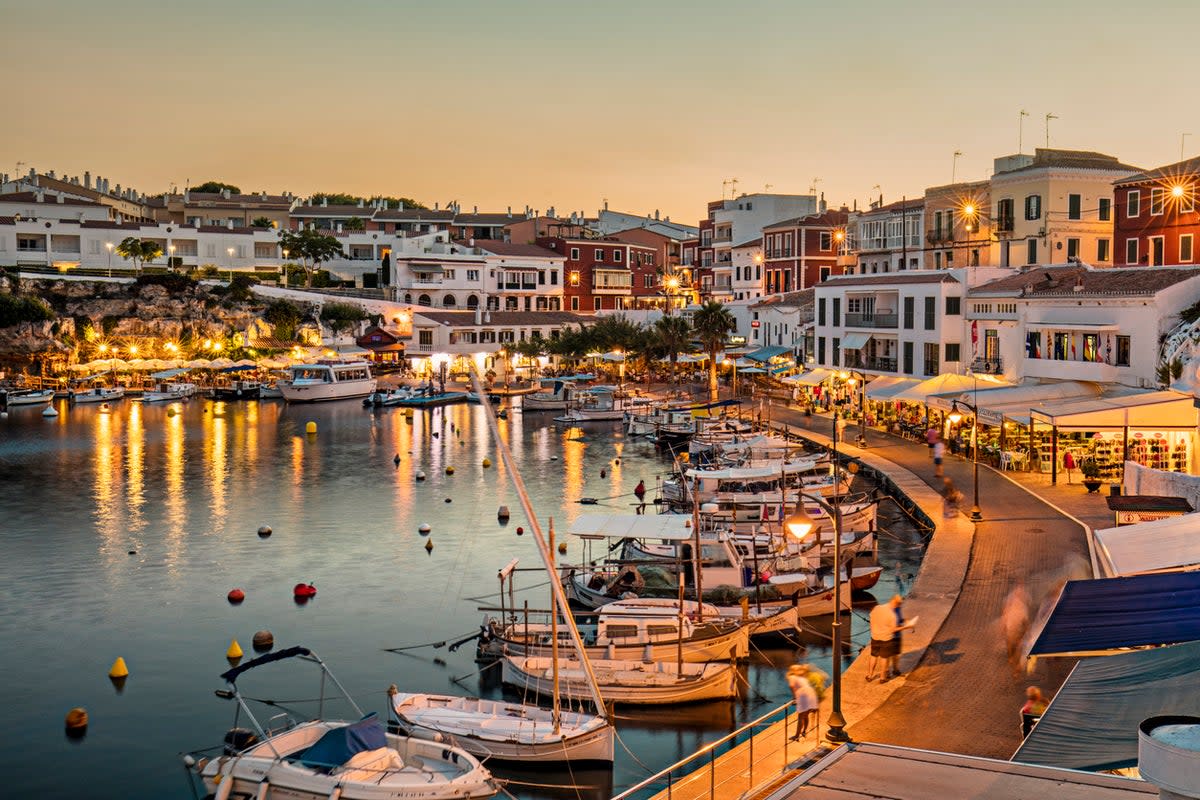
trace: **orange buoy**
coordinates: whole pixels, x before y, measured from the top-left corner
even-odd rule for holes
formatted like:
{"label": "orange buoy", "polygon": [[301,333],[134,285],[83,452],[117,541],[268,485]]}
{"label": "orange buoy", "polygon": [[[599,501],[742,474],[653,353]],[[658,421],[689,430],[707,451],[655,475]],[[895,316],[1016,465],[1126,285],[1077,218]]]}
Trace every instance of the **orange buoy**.
{"label": "orange buoy", "polygon": [[89,720],[87,712],[84,708],[80,707],[70,709],[65,718],[65,728],[67,736],[74,739],[83,737],[86,733]]}
{"label": "orange buoy", "polygon": [[227,599],[230,604],[236,605],[242,603],[245,599],[245,594],[243,590],[239,588],[233,588],[227,595]]}
{"label": "orange buoy", "polygon": [[516,530],[517,535],[523,535],[524,531],[522,526],[518,526]]}
{"label": "orange buoy", "polygon": [[310,598],[316,595],[317,593],[316,587],[310,583],[306,584],[302,582],[295,585],[293,589],[294,597]]}

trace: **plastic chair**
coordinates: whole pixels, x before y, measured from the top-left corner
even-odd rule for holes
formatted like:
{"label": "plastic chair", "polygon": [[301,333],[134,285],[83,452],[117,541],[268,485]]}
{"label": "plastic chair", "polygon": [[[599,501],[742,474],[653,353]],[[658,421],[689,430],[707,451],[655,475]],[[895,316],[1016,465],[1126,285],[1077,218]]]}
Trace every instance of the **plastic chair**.
{"label": "plastic chair", "polygon": [[1002,472],[1013,468],[1013,454],[1008,451],[1001,452],[1000,461],[1000,468]]}

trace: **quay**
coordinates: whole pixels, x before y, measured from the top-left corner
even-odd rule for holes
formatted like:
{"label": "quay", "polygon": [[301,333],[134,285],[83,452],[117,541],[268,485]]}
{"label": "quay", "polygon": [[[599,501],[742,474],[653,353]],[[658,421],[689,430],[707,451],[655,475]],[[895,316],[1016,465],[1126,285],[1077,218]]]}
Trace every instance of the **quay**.
{"label": "quay", "polygon": [[[883,475],[936,525],[918,575],[905,599],[906,618],[920,617],[917,629],[904,635],[900,677],[885,684],[865,681],[870,655],[864,650],[843,673],[842,710],[850,739],[1008,760],[1020,745],[1019,712],[1027,685],[1039,685],[1050,694],[1064,681],[1075,661],[1071,659],[1040,660],[1032,674],[1013,675],[999,619],[1004,601],[1014,586],[1023,582],[1037,605],[1065,579],[1092,576],[1091,527],[1107,522],[1107,507],[1079,485],[1052,487],[1035,476],[1013,476],[979,465],[979,499],[984,521],[972,524],[966,515],[972,499],[972,462],[955,456],[945,459],[944,472],[966,496],[959,514],[947,519],[927,445],[868,428],[865,449],[839,441],[841,456]],[[827,748],[817,731],[798,744],[786,741],[795,728],[790,714],[657,792],[654,800],[688,800],[711,797],[763,797]],[[771,416],[775,430],[829,447],[832,419],[826,414],[806,419],[799,409],[772,406]],[[830,711],[831,693],[821,703],[819,732],[823,730]],[[849,423],[844,436],[857,437],[857,427]]]}

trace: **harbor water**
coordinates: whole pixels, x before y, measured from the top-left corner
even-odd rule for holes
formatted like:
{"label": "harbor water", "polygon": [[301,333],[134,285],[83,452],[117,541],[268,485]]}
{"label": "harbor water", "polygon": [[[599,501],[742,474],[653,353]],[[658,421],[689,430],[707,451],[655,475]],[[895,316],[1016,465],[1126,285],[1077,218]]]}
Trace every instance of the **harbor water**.
{"label": "harbor water", "polygon": [[[471,642],[451,652],[450,644],[477,631],[486,607],[499,603],[497,571],[516,556],[526,568],[541,565],[523,515],[477,406],[453,406],[429,411],[365,410],[356,401],[293,407],[277,402],[223,403],[197,398],[185,403],[146,405],[126,399],[109,408],[58,404],[59,417],[44,420],[38,408],[16,408],[0,424],[0,646],[6,666],[0,701],[8,719],[0,752],[6,797],[191,798],[180,753],[217,744],[233,719],[233,704],[214,696],[232,639],[252,657],[251,639],[258,630],[271,630],[277,647],[302,644],[320,655],[365,710],[386,711],[386,689],[501,696],[497,670],[479,671]],[[640,711],[618,710],[617,760],[613,771],[505,772],[511,794],[523,798],[576,795],[607,797],[787,700],[785,666],[800,659],[829,670],[828,621],[795,644],[756,648],[743,672],[749,688],[739,702]],[[500,423],[544,525],[551,516],[571,558],[581,556],[580,546],[561,533],[579,514],[597,511],[632,512],[639,479],[652,488],[671,464],[646,440],[626,438],[616,423],[567,428],[546,415],[514,412]],[[260,708],[262,720],[285,711],[314,715],[318,673],[309,664],[267,666],[244,679],[244,692],[274,704]],[[920,534],[892,505],[881,507],[880,557],[888,569],[872,594],[882,600],[912,580],[923,552]],[[545,573],[519,572],[517,602],[543,609],[550,602]],[[62,719],[76,705],[86,708],[92,721],[83,740],[67,739]],[[850,657],[867,641],[868,597],[852,618]],[[106,677],[115,658],[124,657],[131,675],[120,692]],[[292,586],[312,582],[318,594],[302,606],[293,601]],[[235,587],[245,591],[245,603],[232,606],[225,597]],[[346,716],[350,709],[331,702],[326,716]],[[496,519],[501,504],[513,510],[506,526]],[[446,642],[392,654],[391,648]]]}

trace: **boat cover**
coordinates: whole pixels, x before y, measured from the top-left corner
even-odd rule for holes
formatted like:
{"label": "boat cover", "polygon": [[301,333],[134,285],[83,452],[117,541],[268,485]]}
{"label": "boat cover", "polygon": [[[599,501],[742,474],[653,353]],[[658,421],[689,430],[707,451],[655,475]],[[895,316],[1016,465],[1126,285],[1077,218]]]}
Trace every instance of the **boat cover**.
{"label": "boat cover", "polygon": [[1200,568],[1200,536],[1195,535],[1200,528],[1200,514],[1187,514],[1147,522],[1095,531],[1101,563],[1115,576],[1159,571],[1192,570]]}
{"label": "boat cover", "polygon": [[174,368],[152,373],[151,373],[150,377],[157,380],[164,380],[176,377],[189,372],[192,370],[185,368]]}
{"label": "boat cover", "polygon": [[791,474],[808,472],[816,468],[816,462],[812,460],[802,460],[785,463],[778,463],[767,466],[749,467],[733,467],[715,470],[703,470],[689,469],[686,473],[686,477],[691,479],[718,480],[767,480],[778,478],[781,472]]}
{"label": "boat cover", "polygon": [[1013,757],[1013,761],[1093,771],[1136,766],[1138,759],[1138,726],[1144,719],[1159,715],[1200,715],[1200,694],[1194,690],[1200,680],[1200,641],[1166,647],[1130,652],[1103,658],[1088,658],[1078,663],[1038,723]]}
{"label": "boat cover", "polygon": [[293,657],[307,656],[311,654],[310,649],[300,646],[295,646],[263,655],[241,665],[222,673],[220,677],[230,683],[236,681],[237,677],[246,672],[259,666]]}
{"label": "boat cover", "polygon": [[359,721],[329,730],[300,756],[299,762],[307,767],[330,769],[343,765],[358,753],[387,747],[386,734],[383,725],[374,711]]}
{"label": "boat cover", "polygon": [[1155,646],[1200,640],[1200,572],[1154,574],[1091,580],[1071,581],[1066,584],[1048,618],[1034,639],[1029,651],[1030,656],[1057,656],[1106,653],[1120,648]]}
{"label": "boat cover", "polygon": [[222,373],[234,373],[247,371],[251,371],[257,369],[257,366],[241,365],[242,366],[235,365],[218,370]]}

